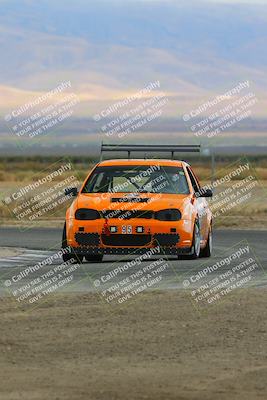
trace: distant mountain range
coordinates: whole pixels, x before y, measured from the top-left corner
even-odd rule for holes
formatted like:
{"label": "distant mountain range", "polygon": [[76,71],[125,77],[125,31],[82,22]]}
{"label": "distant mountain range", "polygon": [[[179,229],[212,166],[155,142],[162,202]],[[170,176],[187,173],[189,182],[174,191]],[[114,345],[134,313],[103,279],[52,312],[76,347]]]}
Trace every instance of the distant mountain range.
{"label": "distant mountain range", "polygon": [[177,118],[203,102],[232,88],[242,81],[249,80],[253,91],[257,94],[259,101],[253,113],[254,118],[265,118],[267,103],[267,5],[253,4],[213,3],[208,1],[130,0],[100,0],[96,1],[80,0],[73,1],[67,0],[0,0],[0,112],[3,116],[12,109],[58,85],[62,81],[71,80],[73,92],[80,96],[81,102],[76,112],[76,117],[91,117],[116,99],[122,99],[126,96],[137,91],[152,81],[159,80],[163,91],[167,93],[171,100],[164,116],[168,118]]}

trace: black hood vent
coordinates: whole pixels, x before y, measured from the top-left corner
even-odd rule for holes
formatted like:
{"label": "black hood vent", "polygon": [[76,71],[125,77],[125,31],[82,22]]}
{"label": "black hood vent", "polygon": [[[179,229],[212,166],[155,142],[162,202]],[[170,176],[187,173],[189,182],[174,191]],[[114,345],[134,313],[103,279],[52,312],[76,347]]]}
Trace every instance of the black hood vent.
{"label": "black hood vent", "polygon": [[115,198],[111,198],[111,203],[146,203],[150,200],[149,198],[129,197],[117,197]]}

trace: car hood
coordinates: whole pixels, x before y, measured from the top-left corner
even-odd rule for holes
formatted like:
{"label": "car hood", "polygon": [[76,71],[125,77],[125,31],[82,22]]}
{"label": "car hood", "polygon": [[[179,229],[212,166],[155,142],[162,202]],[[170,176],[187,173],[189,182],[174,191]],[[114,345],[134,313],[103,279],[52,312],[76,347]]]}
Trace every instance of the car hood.
{"label": "car hood", "polygon": [[167,208],[174,208],[183,209],[190,201],[191,197],[190,195],[170,194],[141,193],[137,195],[133,194],[124,195],[126,193],[90,193],[86,194],[80,194],[77,200],[77,208],[91,208],[99,211],[106,210],[131,210],[133,209],[150,210],[156,211]]}

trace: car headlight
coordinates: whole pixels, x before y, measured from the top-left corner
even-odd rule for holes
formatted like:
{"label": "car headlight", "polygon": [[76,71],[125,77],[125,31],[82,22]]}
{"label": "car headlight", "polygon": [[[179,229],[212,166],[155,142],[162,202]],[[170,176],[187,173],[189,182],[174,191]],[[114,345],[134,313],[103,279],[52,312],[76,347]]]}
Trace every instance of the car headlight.
{"label": "car headlight", "polygon": [[162,221],[176,221],[180,220],[182,216],[181,213],[178,209],[166,209],[162,210],[155,212],[155,219]]}
{"label": "car headlight", "polygon": [[96,210],[92,209],[88,209],[82,208],[81,209],[77,209],[75,213],[75,219],[80,220],[93,220],[100,219],[101,217],[100,213]]}

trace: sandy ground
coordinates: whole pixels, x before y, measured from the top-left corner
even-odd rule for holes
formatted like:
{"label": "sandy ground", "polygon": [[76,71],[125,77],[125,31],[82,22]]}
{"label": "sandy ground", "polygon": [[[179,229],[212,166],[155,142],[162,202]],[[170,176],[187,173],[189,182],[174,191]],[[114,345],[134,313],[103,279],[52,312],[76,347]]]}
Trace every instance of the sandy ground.
{"label": "sandy ground", "polygon": [[163,400],[196,400],[267,399],[267,291],[263,289],[249,289],[231,294],[222,304],[212,306],[201,314],[195,311],[185,291],[151,292],[138,295],[136,300],[120,309],[104,305],[97,295],[81,294],[57,295],[30,313],[17,309],[9,298],[3,298],[0,302],[1,321],[0,344],[0,367],[1,375],[0,400],[86,400],[140,399]]}

